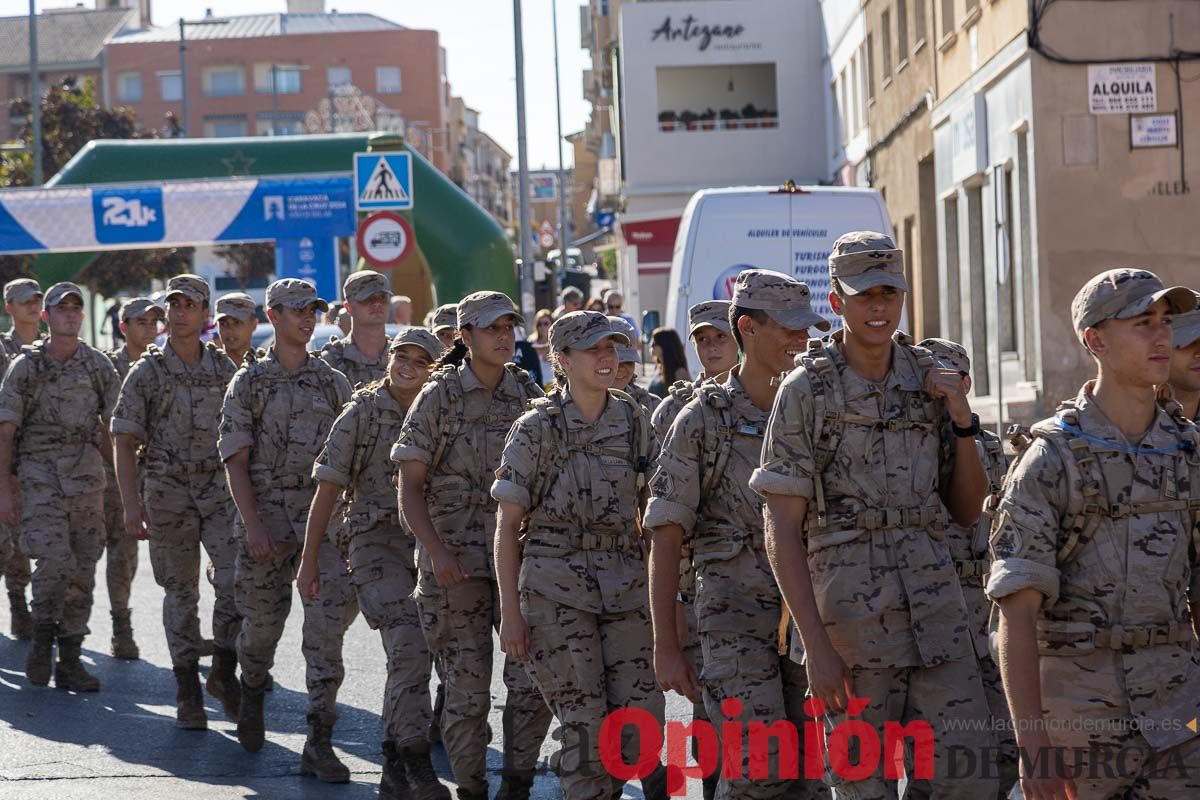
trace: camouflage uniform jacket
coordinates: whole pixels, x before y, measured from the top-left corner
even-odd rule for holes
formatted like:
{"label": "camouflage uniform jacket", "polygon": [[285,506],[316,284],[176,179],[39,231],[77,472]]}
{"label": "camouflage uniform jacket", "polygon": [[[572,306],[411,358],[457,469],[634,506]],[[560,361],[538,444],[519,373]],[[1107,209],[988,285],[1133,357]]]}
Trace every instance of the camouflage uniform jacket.
{"label": "camouflage uniform jacket", "polygon": [[105,482],[103,459],[97,442],[102,440],[102,424],[107,426],[119,391],[118,374],[106,355],[82,342],[67,362],[59,363],[45,351],[45,340],[29,346],[14,360],[0,385],[0,422],[11,422],[18,428],[19,444],[14,456],[19,457],[21,480],[35,473],[42,480],[58,487],[64,496],[75,496],[103,490]]}
{"label": "camouflage uniform jacket", "polygon": [[[744,390],[735,369],[715,382],[724,392],[713,391],[713,399],[700,395],[686,404],[671,427],[658,458],[643,525],[649,528],[672,523],[681,526],[690,542],[697,582],[696,607],[701,631],[722,631],[743,633],[767,640],[776,637],[781,599],[763,545],[763,498],[749,488],[750,477],[759,463],[768,414],[754,405]],[[703,491],[707,468],[712,468],[726,443],[730,449],[722,470],[708,491]],[[713,407],[715,403],[728,404],[724,410]]]}
{"label": "camouflage uniform jacket", "polygon": [[[619,613],[643,607],[648,603],[646,567],[637,532],[638,500],[636,462],[649,463],[649,423],[640,405],[623,393],[611,393],[603,413],[593,424],[584,420],[567,390],[558,390],[513,424],[491,492],[493,497],[527,510],[519,584],[522,593],[531,592],[561,604],[592,613]],[[639,458],[635,432],[640,424],[645,432],[645,454]]]}
{"label": "camouflage uniform jacket", "polygon": [[[662,398],[652,394],[647,390],[641,386],[635,380],[630,382],[624,391],[641,405],[645,411],[648,419],[652,418],[655,412],[663,401]],[[661,443],[661,436],[659,440]]]}
{"label": "camouflage uniform jacket", "polygon": [[937,489],[948,484],[954,469],[954,445],[947,412],[922,391],[928,351],[894,342],[891,368],[882,384],[867,380],[852,370],[841,353],[837,333],[826,346],[814,339],[779,389],[768,427],[760,466],[750,481],[754,491],[802,497],[809,501],[805,537],[817,607],[833,645],[849,666],[874,669],[926,666],[974,656],[964,602],[945,537],[945,514]]}
{"label": "camouflage uniform jacket", "polygon": [[368,359],[350,339],[335,339],[324,345],[319,352],[319,357],[326,363],[346,376],[354,389],[358,389],[373,381],[383,378],[386,374],[389,355],[387,345],[375,359]]}
{"label": "camouflage uniform jacket", "polygon": [[405,412],[392,396],[385,385],[359,389],[335,421],[312,470],[313,479],[330,482],[345,489],[345,497],[348,501],[344,513],[346,524],[337,530],[348,540],[336,544],[345,552],[351,537],[381,525],[399,526],[396,480],[399,465],[387,456],[389,445],[398,439],[404,422]]}
{"label": "camouflage uniform jacket", "polygon": [[[527,400],[543,395],[533,380],[520,378],[515,368],[507,369],[494,392],[480,382],[466,360],[459,366],[435,371],[409,409],[400,436],[389,456],[394,461],[416,460],[432,466],[424,492],[435,531],[469,577],[492,578],[496,504],[487,493],[504,450],[505,438],[514,421],[524,412]],[[452,393],[461,396],[455,402]]]}
{"label": "camouflage uniform jacket", "polygon": [[228,489],[217,447],[220,417],[225,390],[236,370],[231,360],[210,343],[202,346],[199,362],[189,366],[178,356],[169,341],[161,350],[153,346],[130,368],[122,387],[111,425],[111,433],[130,435],[144,444],[140,465],[146,497],[154,496],[157,504],[166,508],[186,507],[199,498],[214,498],[219,502],[228,500]]}
{"label": "camouflage uniform jacket", "polygon": [[1155,749],[1170,747],[1195,735],[1179,722],[1200,717],[1200,668],[1188,606],[1200,602],[1200,434],[1195,425],[1161,410],[1140,444],[1121,449],[1126,439],[1091,399],[1090,384],[1054,418],[1034,427],[1035,439],[1010,470],[992,529],[991,543],[994,559],[986,591],[995,601],[1029,587],[1045,595],[1037,631],[1044,706],[1053,717],[1075,719],[1136,718],[1142,734]]}
{"label": "camouflage uniform jacket", "polygon": [[234,376],[224,397],[218,445],[220,458],[225,461],[241,450],[249,448],[249,472],[262,523],[277,541],[302,541],[309,507],[315,488],[311,475],[312,466],[323,445],[334,420],[350,397],[351,389],[347,378],[311,354],[305,364],[295,371],[286,370],[278,360],[274,348],[269,348],[264,357],[239,369]]}
{"label": "camouflage uniform jacket", "polygon": [[666,395],[652,412],[651,421],[652,427],[656,436],[660,442],[664,442],[668,431],[671,425],[687,403],[694,397],[695,388],[706,380],[702,371],[695,381],[677,381],[669,387]]}
{"label": "camouflage uniform jacket", "polygon": [[0,332],[0,346],[12,360],[20,354],[22,347],[32,343],[24,342],[14,329],[4,332]]}
{"label": "camouflage uniform jacket", "polygon": [[[114,350],[104,352],[117,370],[119,380],[122,384],[129,371],[130,367],[133,362],[126,347],[122,346]],[[115,472],[115,463],[105,460],[104,466],[106,481],[106,504],[114,500],[119,502],[119,487]],[[98,438],[98,447],[101,443],[102,438]]]}

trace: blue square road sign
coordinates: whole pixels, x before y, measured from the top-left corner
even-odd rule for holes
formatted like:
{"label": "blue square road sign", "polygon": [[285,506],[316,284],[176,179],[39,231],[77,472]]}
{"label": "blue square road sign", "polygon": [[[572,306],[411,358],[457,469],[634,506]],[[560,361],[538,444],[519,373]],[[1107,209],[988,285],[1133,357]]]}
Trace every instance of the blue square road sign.
{"label": "blue square road sign", "polygon": [[383,152],[379,153],[356,153],[354,163],[356,211],[369,211],[385,209],[400,210],[411,210],[413,206],[413,180],[412,157],[409,152]]}

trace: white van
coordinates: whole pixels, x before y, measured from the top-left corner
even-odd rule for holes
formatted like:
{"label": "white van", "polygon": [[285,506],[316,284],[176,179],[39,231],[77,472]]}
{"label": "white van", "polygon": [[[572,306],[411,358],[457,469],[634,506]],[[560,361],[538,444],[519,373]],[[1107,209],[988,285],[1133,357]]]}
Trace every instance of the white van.
{"label": "white van", "polygon": [[[683,213],[674,249],[665,313],[665,326],[675,329],[686,343],[688,307],[712,299],[729,300],[737,273],[748,268],[765,268],[787,273],[811,286],[814,309],[836,326],[841,323],[829,306],[828,254],[835,240],[843,234],[854,230],[871,230],[893,235],[882,196],[875,189],[819,186],[789,186],[783,187],[738,187],[702,190],[693,195]],[[692,348],[688,348],[691,373],[695,374],[701,369]]]}

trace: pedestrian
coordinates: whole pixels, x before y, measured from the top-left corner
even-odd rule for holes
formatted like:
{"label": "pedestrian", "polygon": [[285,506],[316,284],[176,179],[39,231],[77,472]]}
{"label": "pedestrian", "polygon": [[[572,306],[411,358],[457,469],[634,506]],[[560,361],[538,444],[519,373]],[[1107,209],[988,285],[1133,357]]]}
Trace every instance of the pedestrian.
{"label": "pedestrian", "polygon": [[998,656],[1022,758],[1021,789],[1025,798],[1179,798],[1200,796],[1200,740],[1193,729],[1200,712],[1200,663],[1195,640],[1200,518],[1195,499],[1200,480],[1199,431],[1176,403],[1159,404],[1154,388],[1170,379],[1172,342],[1171,315],[1193,311],[1197,298],[1184,287],[1165,288],[1157,276],[1143,269],[1123,268],[1097,274],[1076,293],[1070,311],[1076,336],[1097,364],[1097,377],[1083,384],[1076,398],[1060,405],[1054,417],[1035,424],[1007,478],[989,539],[994,559],[987,584],[987,595],[999,605]]}
{"label": "pedestrian", "polygon": [[617,346],[618,363],[617,374],[612,388],[625,392],[638,402],[644,409],[648,419],[652,417],[662,401],[661,397],[651,394],[636,382],[638,368],[642,362],[641,355],[636,345],[636,331],[631,323],[621,317],[609,315],[608,319],[614,332],[622,335],[630,344]]}
{"label": "pedestrian", "polygon": [[540,309],[535,315],[534,332],[529,336],[529,340],[538,356],[541,375],[541,385],[543,390],[553,382],[553,373],[549,360],[549,340],[548,335],[549,329],[554,320],[552,312],[548,309]]}
{"label": "pedestrian", "polygon": [[442,343],[444,348],[448,350],[453,346],[457,331],[457,304],[445,304],[438,307],[433,311],[429,327]]}
{"label": "pedestrian", "polygon": [[[895,335],[907,291],[902,253],[885,234],[855,231],[837,239],[830,255],[831,305],[844,325],[826,341],[811,339],[798,364],[781,383],[767,428],[761,466],[751,478],[751,487],[766,498],[765,543],[775,577],[798,631],[811,694],[825,712],[823,720],[830,735],[854,714],[883,740],[884,724],[925,720],[937,734],[953,729],[954,736],[934,735],[932,757],[938,798],[975,798],[995,795],[996,777],[963,761],[994,747],[985,695],[969,638],[967,613],[945,538],[946,513],[964,527],[976,523],[987,491],[987,478],[975,447],[978,428],[958,372],[936,366],[932,354]],[[829,758],[825,772],[835,798],[895,798],[898,786],[882,769],[886,756],[870,771],[847,771],[844,759]],[[929,780],[913,778],[907,791],[929,796]]]}
{"label": "pedestrian", "polygon": [[[275,340],[264,356],[242,367],[233,378],[224,398],[218,446],[238,513],[235,526],[239,541],[235,575],[235,594],[242,621],[236,645],[242,675],[237,739],[247,751],[258,752],[264,743],[263,701],[267,678],[289,611],[307,514],[315,488],[311,476],[312,467],[333,422],[352,393],[346,377],[306,350],[316,322],[316,313],[327,308],[310,282],[289,278],[270,283],[266,293],[267,316],[275,330]],[[301,757],[301,772],[328,782],[348,782],[349,771],[332,750],[331,737],[336,718],[336,696],[344,675],[341,656],[342,637],[350,620],[331,620],[319,601],[304,599],[302,642],[308,693],[308,735]],[[344,563],[330,567],[344,571]]]}
{"label": "pedestrian", "polygon": [[1170,374],[1168,384],[1173,399],[1181,405],[1185,417],[1195,422],[1200,421],[1200,309],[1175,316],[1173,320],[1173,349]]}
{"label": "pedestrian", "polygon": [[[491,492],[500,505],[495,544],[496,573],[501,584],[501,646],[508,657],[524,664],[561,725],[560,786],[567,800],[597,800],[620,796],[623,784],[604,771],[599,756],[600,731],[607,714],[622,708],[643,709],[661,726],[665,704],[651,667],[652,642],[645,561],[638,528],[639,486],[653,455],[648,419],[642,407],[623,393],[610,391],[617,371],[617,347],[630,345],[602,313],[582,311],[564,315],[551,327],[550,340],[557,376],[555,392],[534,402],[511,429]],[[666,798],[666,770],[660,765],[642,781],[643,794],[650,800]],[[637,762],[638,741],[631,728],[622,732],[621,751],[626,764]]]}
{"label": "pedestrian", "polygon": [[[343,307],[337,311],[336,324],[344,336],[348,336],[351,332],[353,321],[349,310]],[[331,337],[332,342],[336,337]]]}
{"label": "pedestrian", "polygon": [[[990,727],[997,734],[996,772],[999,782],[997,800],[1005,800],[1018,780],[1019,756],[998,665],[992,655],[989,640],[991,603],[986,596],[983,586],[991,566],[987,543],[992,519],[984,513],[973,526],[963,526],[951,521],[947,524],[946,539],[964,597],[971,629],[971,639],[991,717]],[[996,504],[1007,466],[1002,440],[993,432],[981,427],[976,437],[978,451],[988,478],[988,496],[986,502],[991,509]],[[940,338],[929,338],[920,342],[918,346],[929,350],[943,366],[958,372],[963,381],[963,391],[969,393],[972,387],[971,363],[967,350],[961,344]]]}
{"label": "pedestrian", "polygon": [[112,453],[107,428],[120,386],[117,373],[107,356],[77,338],[84,318],[82,288],[68,281],[51,286],[44,296],[43,317],[50,335],[25,349],[13,362],[0,385],[0,477],[0,521],[14,527],[20,520],[20,547],[35,563],[32,578],[34,636],[26,657],[26,677],[32,685],[45,686],[49,683],[55,641],[59,649],[53,677],[57,688],[80,692],[99,691],[100,681],[86,671],[79,658],[92,607],[96,565],[104,549],[103,512],[104,452]]}
{"label": "pedestrian", "polygon": [[[111,652],[114,657],[125,660],[136,660],[141,655],[133,635],[129,600],[138,564],[139,539],[126,535],[122,500],[114,464],[104,460],[106,482],[104,498],[106,541],[106,581],[112,620]],[[122,383],[132,367],[155,341],[166,313],[164,308],[145,297],[134,297],[122,304],[117,330],[122,334],[121,347],[108,353]]]}
{"label": "pedestrian", "polygon": [[667,328],[656,328],[651,335],[652,357],[658,368],[656,377],[649,385],[648,390],[661,398],[666,396],[670,386],[680,381],[690,381],[690,374],[687,367],[687,358],[680,338],[674,330]]}
{"label": "pedestrian", "polygon": [[[644,524],[653,536],[650,564],[655,670],[660,685],[706,705],[707,718],[718,722],[720,732],[731,721],[769,725],[788,719],[800,732],[807,719],[803,710],[807,685],[803,666],[790,660],[781,645],[781,599],[763,542],[762,499],[748,487],[759,462],[767,420],[775,398],[778,375],[791,369],[794,353],[803,349],[812,327],[826,332],[831,325],[812,309],[809,286],[780,273],[752,268],[737,275],[728,322],[744,358],[740,364],[702,384],[671,425],[653,476]],[[770,753],[745,753],[739,769],[720,795],[728,798],[828,797],[826,787],[800,778],[790,781],[780,774],[779,740],[773,740]],[[680,647],[688,633],[677,628],[680,558],[686,541],[697,573],[694,604],[706,611],[698,619],[704,667],[698,674]],[[752,759],[769,768],[769,777],[753,778]],[[722,706],[728,699],[741,703],[741,712],[730,716]]]}
{"label": "pedestrian", "polygon": [[677,382],[668,387],[667,392],[652,418],[652,426],[660,441],[664,440],[668,429],[685,404],[691,400],[696,386],[708,378],[718,376],[730,370],[738,362],[739,350],[729,326],[729,301],[712,300],[696,304],[689,309],[689,338],[696,352],[702,368],[695,381]]}
{"label": "pedestrian", "polygon": [[[382,744],[385,759],[379,797],[395,800],[412,796],[419,800],[449,800],[449,792],[440,784],[430,761],[430,659],[412,593],[417,582],[412,535],[400,525],[395,480],[397,465],[381,452],[398,438],[407,411],[443,350],[440,341],[424,328],[408,328],[391,341],[387,375],[358,390],[333,425],[312,472],[318,484],[308,519],[303,556],[296,582],[302,594],[312,600],[322,592],[320,553],[328,535],[338,532],[337,551],[349,562],[357,603],[371,628],[380,632],[388,665],[382,712],[387,735]],[[334,529],[329,525],[339,493],[346,497],[344,524]]]}
{"label": "pedestrian", "polygon": [[556,320],[564,314],[582,309],[585,297],[584,291],[575,286],[566,286],[560,291],[557,307],[553,310],[553,315]]}
{"label": "pedestrian", "polygon": [[405,295],[398,295],[392,296],[390,292],[390,281],[389,283],[389,312],[387,322],[400,325],[412,325],[413,305],[411,298]]}
{"label": "pedestrian", "polygon": [[384,376],[388,359],[388,341],[386,328],[391,290],[387,276],[371,270],[361,270],[351,274],[343,284],[344,310],[349,314],[351,327],[346,337],[328,342],[319,350],[319,357],[350,380],[352,387],[357,389]]}
{"label": "pedestrian", "polygon": [[[458,338],[410,409],[390,459],[399,463],[400,513],[417,538],[418,579],[415,593],[425,637],[433,657],[439,660],[447,690],[440,731],[458,787],[458,800],[482,800],[486,795],[486,762],[494,629],[500,622],[498,591],[490,553],[495,530],[495,504],[487,492],[501,459],[505,436],[530,399],[542,396],[542,391],[526,373],[508,364],[513,352],[516,325],[525,323],[506,295],[483,290],[464,297],[457,307]],[[503,715],[504,764],[500,794],[506,798],[527,799],[551,713],[519,664],[506,658],[503,677],[508,693]]]}
{"label": "pedestrian", "polygon": [[255,301],[248,295],[238,292],[224,295],[216,300],[216,322],[219,330],[222,349],[236,367],[242,367],[246,355],[252,348],[253,334],[258,324]]}
{"label": "pedestrian", "polygon": [[624,296],[620,291],[613,289],[609,289],[604,292],[602,301],[604,306],[603,311],[609,316],[616,316],[625,320],[635,330],[635,338],[631,341],[633,346],[638,347],[640,340],[640,335],[637,335],[637,324],[635,319],[630,315],[624,312],[623,307]]}
{"label": "pedestrian", "polygon": [[584,308],[585,310],[604,314],[605,310],[605,305],[601,296],[594,296],[589,300]]}
{"label": "pedestrian", "polygon": [[[0,346],[5,352],[10,362],[20,354],[23,346],[32,344],[40,338],[39,324],[43,307],[43,293],[37,281],[27,278],[11,280],[4,287],[5,309],[12,321],[12,327],[7,332],[0,332]],[[12,542],[11,553],[2,564],[9,598],[11,613],[11,632],[14,639],[29,640],[33,632],[33,621],[27,604],[26,590],[31,580],[31,570],[30,559],[21,550],[19,532],[13,529],[9,534]]]}
{"label": "pedestrian", "polygon": [[[116,476],[124,509],[123,529],[129,541],[147,540],[156,583],[163,589],[162,620],[176,682],[176,726],[187,730],[206,730],[207,720],[199,677],[199,661],[205,650],[199,619],[201,547],[211,561],[215,599],[212,615],[213,663],[206,682],[210,694],[221,703],[228,719],[237,722],[241,694],[236,677],[236,639],[241,622],[236,603],[234,581],[238,539],[233,527],[232,501],[217,448],[222,399],[237,367],[216,345],[201,342],[200,333],[210,311],[210,287],[200,275],[181,274],[168,279],[166,291],[167,338],[163,348],[152,347],[129,369],[110,425],[115,440]],[[132,341],[132,328],[127,326],[127,337]]]}

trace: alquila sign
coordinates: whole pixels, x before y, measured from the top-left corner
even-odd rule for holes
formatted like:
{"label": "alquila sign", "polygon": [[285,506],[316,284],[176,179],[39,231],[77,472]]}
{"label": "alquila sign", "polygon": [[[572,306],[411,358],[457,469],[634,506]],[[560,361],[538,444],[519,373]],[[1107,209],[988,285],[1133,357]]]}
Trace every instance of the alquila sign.
{"label": "alquila sign", "polygon": [[652,31],[651,42],[660,40],[669,42],[678,41],[689,42],[696,41],[699,51],[706,51],[715,39],[732,40],[741,36],[746,31],[742,24],[707,24],[699,22],[694,15],[689,14],[675,24],[671,16],[667,16],[659,27]]}

